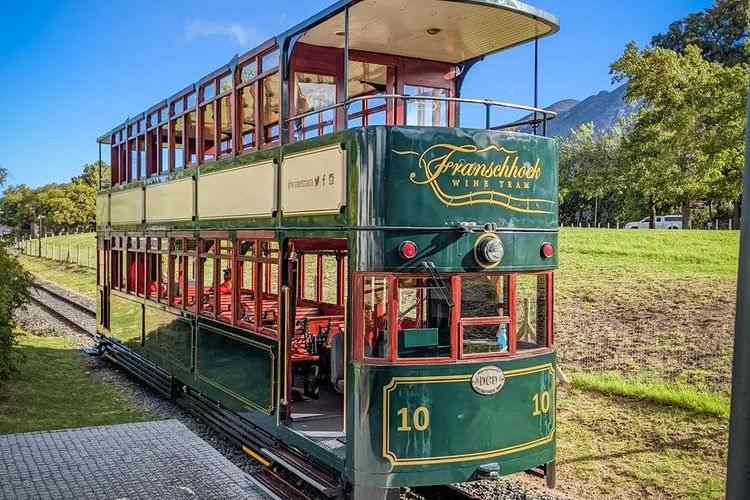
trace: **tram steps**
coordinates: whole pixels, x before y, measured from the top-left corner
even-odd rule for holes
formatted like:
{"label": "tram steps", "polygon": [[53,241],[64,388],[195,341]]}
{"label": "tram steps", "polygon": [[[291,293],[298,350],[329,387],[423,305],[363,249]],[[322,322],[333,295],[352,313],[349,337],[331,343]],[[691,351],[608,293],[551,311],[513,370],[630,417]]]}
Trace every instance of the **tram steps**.
{"label": "tram steps", "polygon": [[261,452],[272,461],[277,463],[293,474],[301,479],[324,495],[329,498],[335,498],[340,497],[344,490],[343,486],[337,479],[327,472],[317,467],[309,461],[291,451],[281,448],[276,448],[272,450],[267,448],[262,448]]}

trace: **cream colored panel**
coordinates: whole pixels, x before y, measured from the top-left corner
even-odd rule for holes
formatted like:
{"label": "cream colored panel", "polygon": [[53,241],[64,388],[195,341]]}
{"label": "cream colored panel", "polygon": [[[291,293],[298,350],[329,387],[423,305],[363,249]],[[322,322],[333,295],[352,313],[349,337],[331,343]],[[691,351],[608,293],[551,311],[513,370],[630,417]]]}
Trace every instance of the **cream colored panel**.
{"label": "cream colored panel", "polygon": [[146,219],[149,223],[169,221],[188,221],[192,220],[193,212],[193,181],[192,177],[187,177],[179,180],[166,183],[147,186],[146,191]]}
{"label": "cream colored panel", "polygon": [[[557,29],[557,21],[554,17],[513,0],[499,0],[485,4],[437,0],[364,0],[350,8],[350,48],[379,53],[384,53],[452,63],[457,63],[543,36]],[[306,32],[301,41],[309,44],[343,48],[343,37],[337,34],[343,31],[343,14],[339,14]],[[428,30],[440,30],[428,35]]]}
{"label": "cream colored panel", "polygon": [[142,223],[143,217],[143,189],[141,187],[125,191],[112,192],[110,201],[111,205],[110,213],[111,217],[111,222],[113,225],[122,224],[138,224]]}
{"label": "cream colored panel", "polygon": [[200,219],[218,219],[271,216],[276,209],[276,167],[273,160],[202,175],[198,178],[198,214]]}
{"label": "cream colored panel", "polygon": [[342,150],[339,144],[288,156],[283,159],[281,171],[281,208],[284,215],[323,213],[337,213],[346,203],[346,188],[345,184],[346,162],[346,151]]}
{"label": "cream colored panel", "polygon": [[106,226],[109,222],[109,196],[107,192],[102,194],[98,194],[96,198],[96,220],[98,226]]}

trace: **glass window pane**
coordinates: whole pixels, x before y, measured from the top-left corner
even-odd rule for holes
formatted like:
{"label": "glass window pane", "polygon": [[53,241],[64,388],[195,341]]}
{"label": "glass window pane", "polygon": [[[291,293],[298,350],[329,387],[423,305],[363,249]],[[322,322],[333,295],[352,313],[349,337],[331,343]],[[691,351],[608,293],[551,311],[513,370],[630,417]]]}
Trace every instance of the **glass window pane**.
{"label": "glass window pane", "polygon": [[175,114],[179,114],[183,112],[184,110],[183,105],[183,101],[184,100],[180,99],[173,103],[173,113]]}
{"label": "glass window pane", "polygon": [[265,138],[266,142],[272,142],[278,138],[279,106],[279,101],[280,81],[279,74],[276,73],[263,80],[263,123],[265,131]]}
{"label": "glass window pane", "polygon": [[215,118],[214,113],[214,103],[209,103],[203,107],[203,149],[204,153],[203,160],[213,160],[216,156],[216,151],[214,139],[215,133],[215,127],[214,122]]}
{"label": "glass window pane", "polygon": [[245,149],[253,147],[255,143],[255,103],[254,86],[250,85],[242,88],[240,95],[241,117],[241,130],[242,148]]}
{"label": "glass window pane", "polygon": [[216,95],[216,88],[215,83],[211,82],[213,83],[208,84],[203,87],[203,100],[204,102],[211,99],[212,98]]}
{"label": "glass window pane", "polygon": [[502,316],[507,317],[509,313],[506,301],[509,284],[508,276],[487,275],[485,276],[466,276],[461,278],[461,317],[491,317]]}
{"label": "glass window pane", "polygon": [[174,146],[175,150],[174,158],[175,156],[175,169],[184,168],[184,121],[183,116],[173,121]]}
{"label": "glass window pane", "polygon": [[257,77],[258,72],[257,71],[257,64],[255,61],[248,63],[241,68],[240,73],[240,79],[243,84],[250,81]]}
{"label": "glass window pane", "polygon": [[[327,107],[336,102],[336,82],[333,76],[304,73],[295,73],[295,114],[302,114],[306,112]],[[294,125],[295,139],[299,140],[319,136],[334,130],[334,113],[333,110],[311,115],[295,121]]]}
{"label": "glass window pane", "polygon": [[185,114],[186,146],[186,157],[189,161],[189,164],[193,164],[197,163],[197,153],[196,130],[196,125],[197,115],[196,110]]}
{"label": "glass window pane", "polygon": [[168,112],[167,108],[161,108],[163,109],[159,110],[159,122],[162,123],[166,122],[166,121],[168,117]]}
{"label": "glass window pane", "polygon": [[538,348],[546,346],[547,326],[547,294],[546,289],[547,275],[518,275],[516,285],[516,311],[517,333],[517,350]]}
{"label": "glass window pane", "polygon": [[373,94],[381,94],[386,92],[387,78],[387,66],[383,65],[350,60],[349,66],[348,89],[348,95],[351,97]]}
{"label": "glass window pane", "polygon": [[229,91],[233,88],[233,84],[232,77],[231,75],[226,75],[219,80],[219,94]]}
{"label": "glass window pane", "polygon": [[158,129],[159,131],[159,144],[161,160],[161,169],[159,173],[162,174],[168,171],[169,159],[168,155],[169,151],[168,146],[169,146],[168,139],[168,128],[165,126],[163,126]]}
{"label": "glass window pane", "polygon": [[387,326],[389,288],[387,278],[375,277],[365,277],[363,291],[363,316],[364,330],[363,334],[364,356],[374,358],[385,358],[389,351],[388,324]]}
{"label": "glass window pane", "polygon": [[[447,102],[439,101],[421,100],[407,100],[407,125],[422,126],[447,126],[448,120],[448,109]],[[404,94],[409,96],[438,97],[443,98],[448,96],[448,91],[443,89],[420,86],[404,85]]]}
{"label": "glass window pane", "polygon": [[445,281],[446,287],[441,290],[439,284],[428,278],[400,278],[398,282],[399,299],[398,322],[398,356],[402,358],[435,357],[450,356],[450,308],[443,294],[450,296],[450,281]]}
{"label": "glass window pane", "polygon": [[279,53],[278,49],[268,53],[262,56],[261,65],[261,71],[265,72],[279,66]]}
{"label": "glass window pane", "polygon": [[220,154],[227,154],[232,152],[232,117],[231,100],[230,96],[226,96],[219,99],[220,117]]}
{"label": "glass window pane", "polygon": [[194,92],[187,96],[187,102],[186,109],[194,109],[196,104],[196,93]]}

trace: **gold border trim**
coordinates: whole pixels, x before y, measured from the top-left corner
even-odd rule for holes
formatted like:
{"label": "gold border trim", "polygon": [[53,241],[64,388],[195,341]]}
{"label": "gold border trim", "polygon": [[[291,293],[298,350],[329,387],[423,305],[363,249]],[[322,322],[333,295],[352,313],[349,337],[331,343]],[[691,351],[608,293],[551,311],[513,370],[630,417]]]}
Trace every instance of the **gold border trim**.
{"label": "gold border trim", "polygon": [[[383,443],[382,456],[394,466],[399,465],[403,466],[412,465],[428,465],[480,460],[502,456],[540,446],[553,441],[555,437],[556,425],[554,411],[552,415],[552,427],[546,436],[527,442],[500,449],[471,453],[433,457],[402,459],[398,458],[390,449],[390,410],[389,395],[399,384],[416,383],[425,384],[438,383],[471,382],[472,373],[468,375],[460,375],[429,377],[392,377],[390,382],[383,387]],[[547,364],[512,370],[504,371],[505,379],[541,372],[548,371],[553,379],[551,385],[554,398],[556,397],[555,384],[555,372],[552,362]]]}

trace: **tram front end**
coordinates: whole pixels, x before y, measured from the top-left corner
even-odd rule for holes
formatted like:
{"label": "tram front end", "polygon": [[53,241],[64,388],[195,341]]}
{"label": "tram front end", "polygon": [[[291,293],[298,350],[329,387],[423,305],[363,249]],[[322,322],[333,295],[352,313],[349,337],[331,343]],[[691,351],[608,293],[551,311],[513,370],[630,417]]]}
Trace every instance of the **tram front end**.
{"label": "tram front end", "polygon": [[553,139],[525,134],[460,128],[374,127],[364,129],[359,161],[358,218],[363,230],[357,232],[352,289],[353,385],[349,424],[352,431],[350,473],[354,484],[375,488],[436,485],[491,478],[540,467],[554,481],[555,441],[555,361],[553,325],[553,272],[558,263],[557,147]]}

